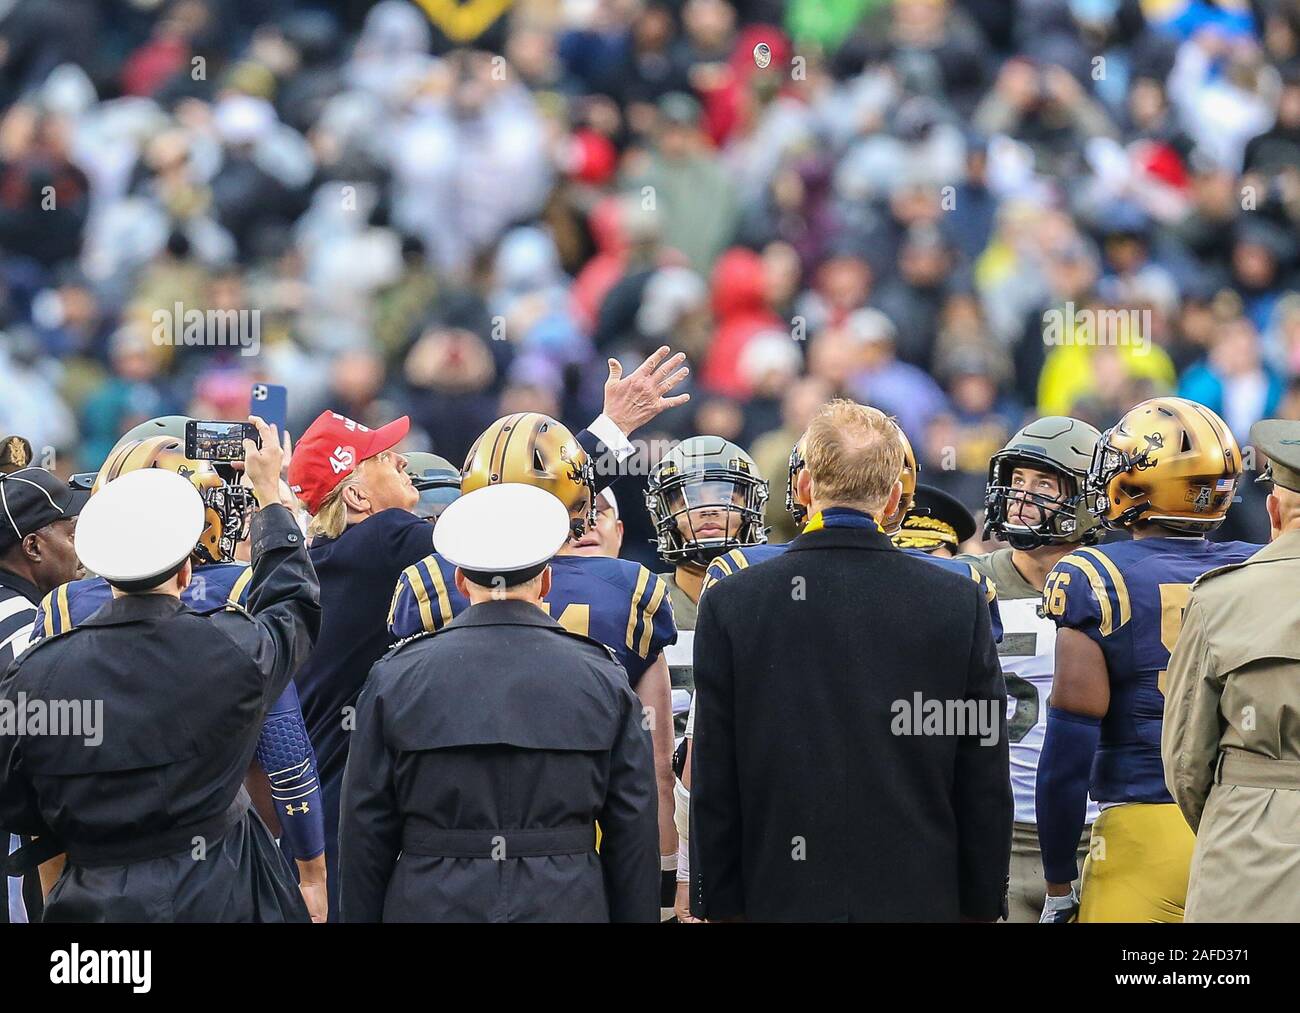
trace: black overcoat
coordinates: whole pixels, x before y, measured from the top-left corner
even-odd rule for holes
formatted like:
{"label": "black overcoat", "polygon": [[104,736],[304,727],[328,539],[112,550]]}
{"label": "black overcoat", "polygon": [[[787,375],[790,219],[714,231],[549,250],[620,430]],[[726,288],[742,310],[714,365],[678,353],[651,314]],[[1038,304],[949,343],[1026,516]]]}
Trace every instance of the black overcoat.
{"label": "black overcoat", "polygon": [[242,784],[267,710],[311,649],[319,624],[318,584],[300,532],[287,509],[277,504],[258,511],[253,521],[253,563],[248,612],[230,608],[202,616],[168,595],[138,593],[113,600],[76,628],[42,641],[17,660],[0,683],[0,702],[33,710],[56,701],[91,709],[79,734],[0,734],[0,824],[60,844],[68,858],[63,872],[47,899],[44,920],[90,922],[307,921],[309,917],[290,870],[260,818],[251,810]]}
{"label": "black overcoat", "polygon": [[[440,631],[399,644],[376,664],[360,697],[343,784],[340,831],[341,920],[370,922],[451,921],[657,921],[659,882],[657,797],[650,736],[626,674],[605,646],[568,632],[531,603],[506,599],[473,605]],[[596,822],[602,831],[598,854],[594,847]]]}
{"label": "black overcoat", "polygon": [[[877,530],[831,527],[799,535],[784,554],[733,574],[701,597],[694,642],[694,672],[698,700],[693,744],[690,819],[691,908],[697,918],[807,921],[995,919],[1001,910],[1008,873],[1012,816],[1005,717],[1005,689],[982,593],[972,580],[903,553]],[[935,735],[935,725],[913,720],[934,701],[973,720]],[[997,740],[978,733],[980,715]]]}

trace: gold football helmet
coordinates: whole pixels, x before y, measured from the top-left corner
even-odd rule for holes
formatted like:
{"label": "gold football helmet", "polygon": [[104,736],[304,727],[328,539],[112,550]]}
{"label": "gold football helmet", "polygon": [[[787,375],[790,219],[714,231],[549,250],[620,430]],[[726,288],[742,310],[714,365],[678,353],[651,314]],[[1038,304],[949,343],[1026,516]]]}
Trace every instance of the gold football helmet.
{"label": "gold football helmet", "polygon": [[466,494],[492,484],[517,483],[535,486],[554,494],[570,512],[574,537],[580,537],[595,521],[595,472],[588,455],[567,427],[549,416],[535,412],[511,414],[494,422],[473,444],[461,470],[461,493]]}
{"label": "gold football helmet", "polygon": [[892,536],[901,530],[905,518],[913,506],[919,473],[919,467],[910,442],[900,426],[894,423],[903,451],[903,464],[899,479],[902,484],[902,492],[896,511],[882,519],[881,526],[883,533]]}
{"label": "gold football helmet", "polygon": [[[892,536],[902,528],[904,519],[913,506],[919,471],[919,467],[908,438],[901,428],[894,423],[903,449],[903,466],[899,477],[903,487],[897,511],[882,520],[882,532]],[[792,450],[789,459],[785,507],[801,530],[807,520],[807,508],[797,501],[795,493],[798,474],[806,466],[805,453],[806,433],[801,436]]]}
{"label": "gold football helmet", "polygon": [[189,480],[200,494],[205,510],[205,525],[192,555],[196,566],[233,560],[236,545],[247,533],[256,504],[251,488],[226,484],[209,461],[188,459],[185,455],[183,441],[171,436],[161,435],[120,443],[110,454],[96,475],[92,488],[92,495],[109,482],[128,472],[148,468],[160,468],[172,471]]}
{"label": "gold football helmet", "polygon": [[1148,521],[1191,533],[1204,533],[1221,525],[1232,502],[1243,469],[1239,446],[1225,423],[1215,412],[1194,401],[1176,397],[1157,397],[1144,402],[1126,412],[1115,426],[1103,433],[1097,444],[1087,478],[1087,492],[1093,499],[1093,511],[1106,527],[1120,528]]}

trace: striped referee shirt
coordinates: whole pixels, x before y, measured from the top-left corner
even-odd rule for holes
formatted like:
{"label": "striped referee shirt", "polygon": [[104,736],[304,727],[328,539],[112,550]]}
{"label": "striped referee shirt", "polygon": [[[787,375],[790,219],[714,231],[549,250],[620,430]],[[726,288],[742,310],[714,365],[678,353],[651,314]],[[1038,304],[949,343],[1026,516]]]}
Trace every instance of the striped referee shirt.
{"label": "striped referee shirt", "polygon": [[[0,568],[0,678],[6,672],[16,657],[22,653],[28,645],[37,610],[36,605],[41,596],[39,590],[26,580]],[[4,877],[0,869],[0,879],[4,880],[6,889],[0,899],[0,922],[27,922],[29,905],[25,902],[22,879]],[[9,853],[19,845],[19,839],[0,828],[0,853]]]}
{"label": "striped referee shirt", "polygon": [[0,674],[7,670],[12,661],[25,650],[28,644],[40,596],[39,590],[25,579],[0,568]]}

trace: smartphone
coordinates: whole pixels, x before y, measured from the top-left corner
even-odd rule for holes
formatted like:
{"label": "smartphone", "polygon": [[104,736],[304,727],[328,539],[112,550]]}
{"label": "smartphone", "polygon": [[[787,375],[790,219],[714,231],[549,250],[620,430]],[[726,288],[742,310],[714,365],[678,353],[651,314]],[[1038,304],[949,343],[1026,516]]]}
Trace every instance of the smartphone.
{"label": "smartphone", "polygon": [[186,422],[185,451],[189,459],[222,462],[244,460],[243,440],[248,439],[260,446],[260,437],[253,423],[243,422],[211,421],[190,420]]}
{"label": "smartphone", "polygon": [[287,406],[287,388],[282,385],[255,383],[251,389],[249,414],[261,418],[269,425],[274,425],[281,437],[286,430]]}

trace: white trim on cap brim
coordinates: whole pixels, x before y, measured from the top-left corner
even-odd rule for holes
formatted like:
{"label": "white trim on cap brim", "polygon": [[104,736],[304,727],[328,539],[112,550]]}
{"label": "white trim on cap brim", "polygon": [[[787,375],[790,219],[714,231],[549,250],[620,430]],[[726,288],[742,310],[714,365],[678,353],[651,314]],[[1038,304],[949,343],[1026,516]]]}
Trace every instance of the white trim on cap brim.
{"label": "white trim on cap brim", "polygon": [[492,484],[459,497],[445,508],[434,529],[434,549],[445,559],[463,569],[492,573],[508,573],[536,566],[553,558],[570,536],[570,520],[568,511],[557,497],[539,488],[519,483]]}
{"label": "white trim on cap brim", "polygon": [[73,539],[77,554],[88,570],[112,582],[130,583],[175,570],[193,550],[204,527],[205,511],[201,496],[189,480],[167,469],[149,468],[127,473],[108,483],[87,501],[81,512]]}

